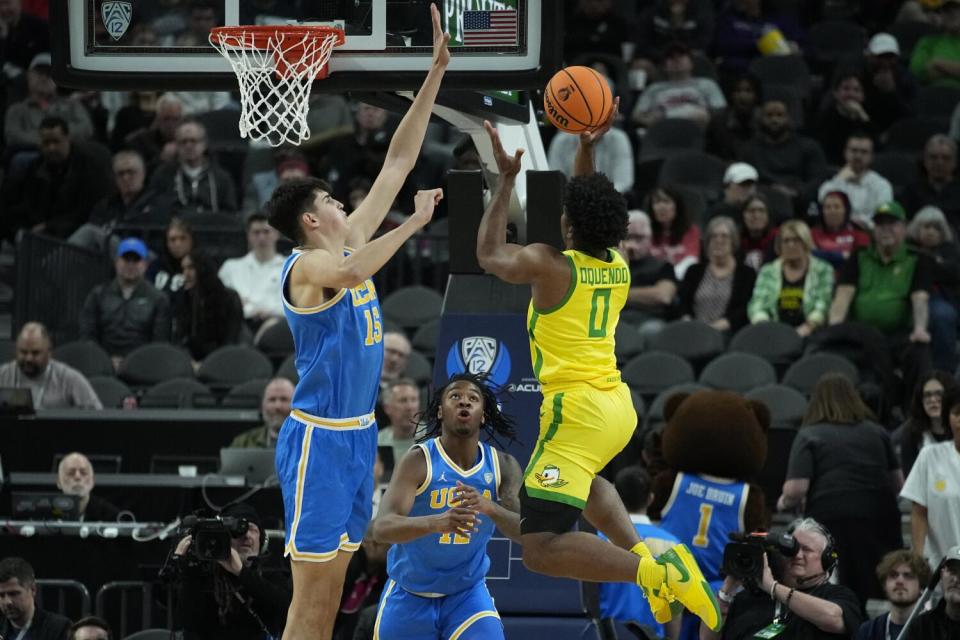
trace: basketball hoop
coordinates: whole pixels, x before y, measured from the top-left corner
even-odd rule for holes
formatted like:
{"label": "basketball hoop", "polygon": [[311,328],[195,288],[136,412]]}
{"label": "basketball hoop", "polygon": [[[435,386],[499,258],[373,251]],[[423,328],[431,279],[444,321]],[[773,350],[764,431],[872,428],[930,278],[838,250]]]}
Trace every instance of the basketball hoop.
{"label": "basketball hoop", "polygon": [[325,26],[281,25],[277,26],[240,26],[218,27],[211,29],[209,41],[229,62],[238,79],[241,96],[240,132],[242,137],[265,141],[275,147],[287,142],[298,145],[308,139],[310,134],[307,118],[312,83],[316,79],[322,79],[328,76],[328,63],[334,47],[344,44],[345,36],[343,29]]}

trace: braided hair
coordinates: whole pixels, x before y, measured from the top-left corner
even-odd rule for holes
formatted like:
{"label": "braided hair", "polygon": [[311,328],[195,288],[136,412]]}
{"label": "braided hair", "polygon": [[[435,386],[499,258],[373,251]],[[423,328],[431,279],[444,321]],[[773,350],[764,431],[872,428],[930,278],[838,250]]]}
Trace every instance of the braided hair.
{"label": "braided hair", "polygon": [[486,440],[494,442],[498,447],[503,448],[498,436],[503,437],[509,442],[516,440],[516,429],[512,418],[502,412],[496,396],[500,389],[487,379],[486,375],[464,372],[453,375],[445,384],[434,391],[425,411],[419,415],[419,421],[425,426],[416,441],[420,442],[440,436],[442,432],[442,423],[438,415],[445,393],[450,386],[457,382],[465,381],[475,385],[481,394],[483,405],[483,418],[480,429],[486,432]]}

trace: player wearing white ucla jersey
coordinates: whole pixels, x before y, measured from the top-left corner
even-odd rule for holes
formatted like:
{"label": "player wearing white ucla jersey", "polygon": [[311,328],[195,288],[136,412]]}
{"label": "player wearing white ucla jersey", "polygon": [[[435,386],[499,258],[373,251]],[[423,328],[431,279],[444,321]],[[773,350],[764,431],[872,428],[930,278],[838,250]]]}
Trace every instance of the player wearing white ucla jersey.
{"label": "player wearing white ucla jersey", "polygon": [[405,241],[430,221],[435,207],[442,197],[441,189],[417,192],[414,212],[401,226],[371,241],[416,162],[436,96],[449,59],[448,35],[443,33],[438,9],[432,5],[433,35],[433,61],[424,83],[393,136],[381,170],[365,199],[348,218],[324,181],[308,178],[279,185],[267,206],[270,224],[300,245],[284,266],[281,283],[283,303],[294,340],[299,381],[292,403],[292,410],[278,436],[276,462],[285,508],[285,554],[290,556],[294,590],[283,640],[330,639],[340,600],[345,571],[364,534],[371,515],[377,426],[373,415],[383,357],[382,324],[376,291],[370,278],[402,247]]}
{"label": "player wearing white ucla jersey", "polygon": [[379,541],[393,544],[388,554],[388,582],[381,597],[374,633],[374,640],[495,640],[504,638],[503,628],[484,580],[490,564],[486,549],[496,524],[503,534],[518,542],[520,537],[518,493],[522,474],[515,457],[479,441],[481,430],[513,439],[513,425],[499,410],[495,396],[479,376],[464,373],[456,375],[435,394],[425,414],[429,432],[400,461],[383,498],[372,531]]}

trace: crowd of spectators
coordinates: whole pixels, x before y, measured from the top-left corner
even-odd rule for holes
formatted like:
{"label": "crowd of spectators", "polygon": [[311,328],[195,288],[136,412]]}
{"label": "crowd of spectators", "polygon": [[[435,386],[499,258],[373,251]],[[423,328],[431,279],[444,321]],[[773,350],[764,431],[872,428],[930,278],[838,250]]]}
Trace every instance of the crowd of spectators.
{"label": "crowd of spectators", "polygon": [[[577,0],[566,3],[565,64],[589,64],[605,75],[621,99],[621,114],[596,149],[597,169],[609,175],[632,207],[627,238],[621,248],[631,265],[632,287],[623,320],[648,345],[671,320],[699,320],[730,337],[745,326],[768,322],[787,323],[810,348],[845,351],[880,391],[874,397],[839,376],[824,377],[816,388],[789,457],[778,509],[806,517],[795,527],[803,558],[780,583],[765,580],[760,596],[731,583],[723,588],[730,610],[723,638],[751,637],[792,601],[816,629],[864,638],[895,637],[930,573],[944,559],[941,602],[920,625],[924,638],[954,637],[960,615],[960,388],[956,378],[960,321],[960,183],[956,153],[960,134],[960,0],[901,1]],[[397,119],[384,109],[337,96],[315,95],[309,116],[313,139],[298,149],[270,150],[224,138],[213,123],[239,109],[235,94],[141,92],[89,94],[58,88],[51,75],[49,32],[38,1],[0,0],[0,108],[4,121],[0,155],[0,241],[7,250],[27,233],[57,238],[112,263],[115,276],[89,291],[75,336],[99,343],[119,370],[129,352],[155,341],[182,346],[196,366],[221,346],[251,342],[283,319],[278,288],[286,244],[266,222],[262,207],[278,184],[297,176],[324,177],[349,212],[364,198],[378,172]],[[0,365],[0,386],[29,387],[36,407],[102,407],[84,375],[52,357],[54,345],[44,325],[30,322],[16,336],[15,361]],[[412,349],[408,333],[387,330],[378,420],[380,451],[397,460],[413,441],[423,389],[405,373]],[[383,225],[388,230],[409,212],[414,191],[452,167],[476,168],[478,161],[449,128],[431,124],[421,160]],[[29,564],[0,562],[0,597],[6,624],[68,625],[33,609]],[[342,607],[352,630],[360,611],[383,587],[383,550],[370,542],[351,569]],[[271,447],[290,406],[294,385],[282,376],[269,381],[260,400],[263,424],[237,437],[234,447]],[[89,459],[77,453],[64,457],[57,471],[61,490],[79,497],[82,517],[115,519],[115,508],[93,497],[94,475]],[[169,43],[195,43],[217,17],[201,2],[182,20],[158,17],[160,38]],[[542,127],[549,166],[570,176],[576,137]],[[643,472],[631,467],[619,485],[638,525],[644,524]],[[808,576],[831,573],[820,557],[829,545],[839,552],[838,580],[849,592],[823,582],[798,596]],[[257,589],[243,557],[223,566],[222,582]],[[888,600],[889,617],[856,630],[869,598]],[[641,462],[654,474],[656,433],[649,433]],[[911,553],[903,550],[897,499],[909,519]],[[271,632],[283,625],[276,605],[259,620]],[[215,601],[211,626],[239,613]],[[98,638],[97,622],[72,629],[77,638]],[[246,253],[225,243],[226,231],[246,239]],[[259,549],[261,530],[252,524],[246,546]],[[423,254],[423,245],[414,245],[396,259]]]}

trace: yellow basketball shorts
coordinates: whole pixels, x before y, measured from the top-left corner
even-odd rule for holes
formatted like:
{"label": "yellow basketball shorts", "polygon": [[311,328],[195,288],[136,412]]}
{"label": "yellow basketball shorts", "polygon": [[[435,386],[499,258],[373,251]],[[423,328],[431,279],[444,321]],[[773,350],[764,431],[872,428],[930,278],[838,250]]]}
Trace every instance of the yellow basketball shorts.
{"label": "yellow basketball shorts", "polygon": [[524,475],[524,486],[529,497],[566,504],[582,510],[585,506],[593,478],[630,440],[636,427],[637,417],[627,385],[622,383],[606,391],[585,385],[545,395],[541,408],[539,438]]}

